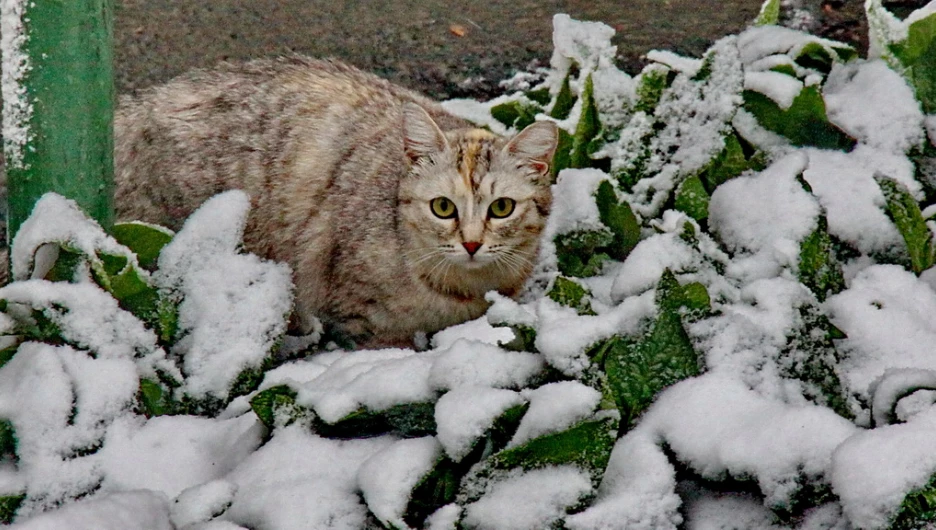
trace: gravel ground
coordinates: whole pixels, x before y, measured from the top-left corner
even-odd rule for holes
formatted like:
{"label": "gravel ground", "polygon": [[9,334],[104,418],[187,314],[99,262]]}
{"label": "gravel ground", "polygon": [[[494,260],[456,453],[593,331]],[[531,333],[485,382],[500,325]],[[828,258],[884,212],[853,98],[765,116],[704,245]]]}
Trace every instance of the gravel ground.
{"label": "gravel ground", "polygon": [[489,97],[498,93],[497,82],[520,70],[548,62],[551,52],[551,15],[566,12],[576,19],[601,21],[617,29],[616,41],[623,66],[634,74],[641,68],[641,55],[655,48],[699,56],[715,38],[742,30],[758,11],[761,0],[488,0],[482,2],[383,0],[118,0],[115,21],[117,89],[122,93],[161,82],[193,67],[209,66],[223,60],[238,60],[296,52],[321,57],[335,57],[441,99],[453,97]]}

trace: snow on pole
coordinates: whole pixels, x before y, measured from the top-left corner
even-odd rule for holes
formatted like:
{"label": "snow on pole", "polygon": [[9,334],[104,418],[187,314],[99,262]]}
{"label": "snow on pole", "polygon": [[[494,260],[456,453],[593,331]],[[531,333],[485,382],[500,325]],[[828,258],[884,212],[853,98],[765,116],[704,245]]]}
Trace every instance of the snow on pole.
{"label": "snow on pole", "polygon": [[0,0],[2,42],[3,149],[5,158],[8,199],[8,242],[29,215],[35,203],[44,192],[54,191],[74,200],[106,229],[113,222],[113,120],[114,102],[112,34],[113,30],[113,0]]}

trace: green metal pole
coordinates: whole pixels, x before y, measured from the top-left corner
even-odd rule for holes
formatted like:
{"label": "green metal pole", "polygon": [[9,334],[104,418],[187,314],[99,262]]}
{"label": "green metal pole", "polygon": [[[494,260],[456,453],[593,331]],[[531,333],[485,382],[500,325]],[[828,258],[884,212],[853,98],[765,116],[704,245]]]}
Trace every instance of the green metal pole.
{"label": "green metal pole", "polygon": [[[3,33],[4,153],[6,157],[8,196],[8,241],[12,239],[40,196],[50,190],[75,200],[82,209],[108,230],[113,222],[113,125],[114,103],[113,65],[113,0],[2,0],[4,18]],[[9,35],[11,29],[21,31],[21,38]],[[22,101],[10,101],[15,95]]]}

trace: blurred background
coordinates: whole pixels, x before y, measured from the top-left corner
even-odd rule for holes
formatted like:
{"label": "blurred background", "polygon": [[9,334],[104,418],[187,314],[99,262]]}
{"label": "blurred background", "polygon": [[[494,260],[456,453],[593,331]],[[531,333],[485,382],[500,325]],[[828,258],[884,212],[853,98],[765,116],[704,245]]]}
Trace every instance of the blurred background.
{"label": "blurred background", "polygon": [[[119,94],[157,84],[194,67],[209,66],[223,60],[240,60],[295,52],[318,57],[335,57],[437,98],[468,97],[487,99],[502,92],[497,83],[518,71],[547,65],[552,51],[552,14],[566,13],[577,19],[600,21],[615,28],[620,64],[633,75],[642,67],[641,56],[651,49],[664,49],[699,57],[716,38],[742,30],[756,16],[762,0],[487,0],[476,2],[432,0],[117,0],[115,9],[116,71]],[[863,0],[784,0],[787,22],[803,29],[864,47]],[[926,2],[890,2],[897,7]]]}

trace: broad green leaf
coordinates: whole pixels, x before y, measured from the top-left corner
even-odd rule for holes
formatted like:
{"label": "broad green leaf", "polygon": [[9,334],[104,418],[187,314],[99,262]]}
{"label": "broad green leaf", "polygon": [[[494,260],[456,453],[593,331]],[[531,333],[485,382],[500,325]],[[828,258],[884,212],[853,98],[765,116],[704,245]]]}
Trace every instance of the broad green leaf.
{"label": "broad green leaf", "polygon": [[933,475],[927,484],[909,493],[905,496],[895,517],[888,528],[892,530],[915,530],[932,527],[936,522],[936,475]]}
{"label": "broad green leaf", "polygon": [[65,246],[60,245],[57,259],[45,277],[46,280],[53,281],[74,282],[75,278],[79,266],[85,259],[84,255],[77,251]]}
{"label": "broad green leaf", "polygon": [[593,276],[599,273],[604,263],[610,258],[602,249],[610,247],[615,241],[615,235],[611,229],[597,231],[584,231],[562,234],[555,239],[559,272],[566,276],[583,277]]}
{"label": "broad green leaf", "polygon": [[601,129],[597,106],[594,99],[592,78],[590,74],[586,79],[582,93],[582,103],[581,114],[573,138],[573,143],[571,154],[570,167],[577,168],[592,167],[592,161],[588,155],[587,148],[592,139],[596,137]]}
{"label": "broad green leaf", "polygon": [[508,101],[491,108],[491,115],[499,121],[509,128],[512,127],[521,130],[534,122],[536,114],[540,112],[541,108],[535,105],[526,104],[520,101]]}
{"label": "broad green leaf", "polygon": [[[473,467],[462,484],[484,482],[496,477],[498,472],[519,469],[525,471],[559,465],[575,465],[590,473],[594,485],[599,483],[609,460],[611,451],[617,438],[619,421],[614,417],[607,416],[603,418],[583,421],[562,432],[544,435],[528,441],[520,446],[500,451],[478,465]],[[477,491],[467,492],[463,490],[464,502],[472,502],[478,498]]]}
{"label": "broad green leaf", "polygon": [[805,86],[788,109],[782,109],[769,97],[756,91],[748,90],[743,91],[744,108],[753,114],[762,126],[787,138],[795,146],[811,146],[828,149],[850,150],[855,144],[854,140],[828,121],[824,100],[817,86]]}
{"label": "broad green leaf", "polygon": [[548,105],[551,99],[551,96],[547,87],[542,88],[528,91],[524,93],[527,98],[536,103],[542,106]]}
{"label": "broad green leaf", "polygon": [[0,368],[2,368],[5,364],[11,360],[16,353],[19,346],[19,342],[18,342],[8,347],[0,350]]}
{"label": "broad green leaf", "polygon": [[16,454],[17,440],[15,429],[11,421],[4,419],[0,419],[0,461],[11,461],[15,462],[17,458]]}
{"label": "broad green leaf", "polygon": [[171,400],[168,396],[166,390],[159,382],[144,378],[140,380],[139,400],[143,414],[148,417],[152,417],[171,414],[173,411],[173,404]]}
{"label": "broad green leaf", "polygon": [[518,351],[537,352],[535,345],[536,331],[528,326],[510,325],[509,327],[514,334],[514,339],[509,342],[499,342],[498,345],[508,351]]}
{"label": "broad green leaf", "polygon": [[886,177],[874,177],[885,198],[887,215],[894,222],[906,243],[913,272],[918,275],[932,266],[936,260],[936,246],[934,246],[933,235],[927,226],[917,202],[907,189],[897,181]]}
{"label": "broad green leaf", "polygon": [[816,70],[826,74],[830,72],[834,62],[834,58],[825,47],[817,42],[810,42],[803,47],[795,59],[795,62],[802,67]]}
{"label": "broad green leaf", "polygon": [[719,153],[698,175],[701,180],[707,194],[713,193],[718,186],[740,175],[745,171],[759,168],[760,160],[756,154],[749,159],[745,154],[745,150],[736,132],[732,131],[724,137],[725,146]]}
{"label": "broad green leaf", "polygon": [[121,244],[127,247],[136,254],[140,265],[151,270],[155,268],[158,257],[163,247],[171,241],[173,234],[171,230],[155,225],[139,222],[116,223],[112,230],[112,236]]}
{"label": "broad green leaf", "polygon": [[701,221],[708,218],[708,208],[710,200],[710,196],[703,185],[701,179],[697,176],[692,176],[683,181],[676,190],[675,201],[675,208],[685,213],[690,217],[697,221]]}
{"label": "broad green leaf", "polygon": [[550,116],[558,120],[562,120],[568,117],[569,113],[574,105],[577,98],[572,94],[570,86],[570,77],[572,73],[570,69],[563,81],[552,108],[549,113]]}
{"label": "broad green leaf", "polygon": [[691,311],[702,312],[709,311],[710,301],[707,292],[701,284],[695,283],[681,286],[671,272],[666,270],[657,287],[657,302],[659,312],[648,333],[638,340],[616,337],[609,339],[611,343],[606,349],[604,366],[609,385],[616,396],[616,401],[621,412],[623,426],[632,427],[640,415],[650,404],[658,392],[683,379],[697,375],[701,372],[701,360],[682,324],[681,308],[685,307]]}
{"label": "broad green leaf", "polygon": [[817,403],[830,408],[842,417],[851,420],[854,416],[847,403],[847,394],[837,372],[837,366],[841,360],[835,347],[834,339],[844,338],[844,334],[830,322],[819,306],[809,304],[796,308],[800,316],[800,326],[788,334],[788,341],[781,352],[778,361],[782,377],[798,379],[806,383],[803,388],[806,396]]}
{"label": "broad green leaf", "polygon": [[675,78],[669,67],[661,64],[653,63],[644,68],[638,78],[638,82],[636,88],[636,102],[634,108],[635,112],[643,112],[648,115],[652,115],[664,92],[670,85]]}
{"label": "broad green leaf", "polygon": [[26,498],[26,493],[16,495],[11,495],[0,497],[0,524],[11,524],[20,506]]}
{"label": "broad green leaf", "polygon": [[552,176],[554,181],[558,174],[562,170],[571,167],[571,152],[573,144],[573,137],[563,129],[559,127],[558,132],[558,138],[557,147],[555,152],[551,169]]}
{"label": "broad green leaf", "polygon": [[779,23],[780,9],[781,0],[765,0],[762,4],[758,15],[753,22],[753,26],[776,25]]}
{"label": "broad green leaf", "polygon": [[797,74],[793,66],[789,64],[780,64],[770,68],[770,71],[782,73],[790,76],[796,78]]}
{"label": "broad green leaf", "polygon": [[405,437],[414,437],[434,435],[436,431],[435,415],[435,402],[419,403],[399,404],[382,411],[372,411],[365,409],[361,409],[348,415],[335,423],[330,424],[320,420],[314,421],[314,428],[317,433],[327,437],[344,438],[354,438],[374,436],[389,433],[395,433]]}
{"label": "broad green leaf", "polygon": [[907,39],[902,41],[893,43],[889,46],[891,51],[904,67],[904,74],[908,79],[913,87],[925,113],[930,114],[936,113],[936,12],[909,25]]}
{"label": "broad green leaf", "polygon": [[459,487],[460,481],[466,470],[460,465],[453,462],[449,458],[442,457],[427,475],[420,480],[411,493],[409,502],[404,513],[403,521],[412,528],[423,528],[426,519],[439,508],[454,501]]}
{"label": "broad green leaf", "polygon": [[602,181],[596,192],[595,198],[599,213],[599,218],[603,225],[610,229],[613,235],[613,240],[610,245],[606,246],[602,250],[614,259],[623,260],[639,242],[640,234],[640,225],[629,204],[625,201],[619,199],[612,184],[608,181]]}
{"label": "broad green leaf", "polygon": [[815,231],[805,238],[801,244],[799,259],[798,279],[813,292],[819,301],[823,301],[830,295],[840,293],[845,287],[843,271],[841,265],[835,257],[833,241],[827,230],[827,222],[825,216],[820,216],[818,225]]}
{"label": "broad green leaf", "polygon": [[587,289],[578,283],[563,276],[560,276],[555,279],[553,286],[547,294],[547,296],[558,303],[574,309],[580,314],[595,314],[592,310],[588,298],[589,293]]}
{"label": "broad green leaf", "polygon": [[250,401],[251,408],[263,424],[270,430],[275,429],[277,417],[286,417],[285,426],[303,417],[311,416],[310,412],[297,405],[295,401],[297,395],[296,391],[286,385],[278,385],[259,392]]}

